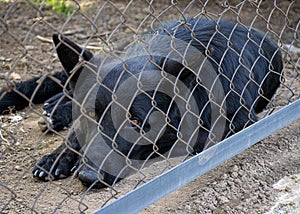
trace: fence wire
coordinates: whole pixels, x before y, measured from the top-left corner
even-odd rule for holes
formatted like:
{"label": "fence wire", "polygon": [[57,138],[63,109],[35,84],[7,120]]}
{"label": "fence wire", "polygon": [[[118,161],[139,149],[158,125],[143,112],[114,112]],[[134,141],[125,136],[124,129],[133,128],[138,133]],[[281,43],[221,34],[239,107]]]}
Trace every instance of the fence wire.
{"label": "fence wire", "polygon": [[[0,142],[0,213],[39,213],[72,212],[89,213],[111,202],[198,153],[273,113],[300,98],[300,42],[299,37],[300,15],[299,1],[150,1],[143,0],[119,1],[90,0],[86,1],[20,1],[0,0],[0,52],[1,74],[0,109],[1,113]],[[287,136],[283,130],[275,144],[270,140],[268,147],[256,148],[244,162],[255,160],[251,170],[238,159],[224,170],[211,172],[217,175],[215,182],[227,180],[226,188],[230,193],[225,198],[223,189],[210,186],[206,189],[201,185],[187,189],[192,205],[188,199],[179,201],[180,196],[171,197],[172,207],[168,208],[168,202],[149,208],[145,213],[199,212],[228,211],[265,211],[275,198],[270,192],[272,184],[285,174],[299,173],[299,125],[290,126]],[[265,155],[264,149],[275,155],[286,150],[284,158],[290,160],[289,167],[281,166],[278,170],[260,164],[261,168],[253,169],[259,161],[256,154]],[[244,190],[241,183],[246,176],[244,170],[258,180]],[[267,193],[265,198],[256,196],[247,201],[247,195],[259,188]],[[273,178],[264,185],[261,176],[268,176]],[[214,200],[199,201],[203,193]],[[238,209],[235,200],[243,201]],[[223,179],[217,177],[221,172]]]}

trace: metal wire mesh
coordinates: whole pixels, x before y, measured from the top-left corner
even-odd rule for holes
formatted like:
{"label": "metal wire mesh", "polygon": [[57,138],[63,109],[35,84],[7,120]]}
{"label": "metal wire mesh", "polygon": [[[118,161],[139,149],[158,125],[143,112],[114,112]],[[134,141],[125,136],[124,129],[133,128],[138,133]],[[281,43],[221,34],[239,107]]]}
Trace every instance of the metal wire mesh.
{"label": "metal wire mesh", "polygon": [[[50,4],[51,1],[0,1],[0,31],[1,95],[0,161],[0,209],[2,213],[45,212],[90,212],[110,202],[193,155],[263,118],[280,108],[298,99],[300,95],[299,68],[300,64],[299,17],[299,2],[293,1],[146,1],[58,1],[57,5]],[[276,75],[280,87],[274,96],[267,95],[265,89],[271,90],[272,84],[265,87],[262,82],[270,77],[276,86]],[[203,38],[197,28],[203,25],[211,26],[200,30],[212,31],[209,38]],[[262,78],[252,71],[257,70],[265,63],[267,72]],[[275,61],[281,51],[283,62],[283,73]],[[256,116],[258,100],[268,105]],[[250,46],[256,51],[254,59],[245,57]],[[204,101],[193,98],[199,91],[207,94]],[[272,39],[278,47],[271,52],[268,38]],[[226,31],[222,20],[230,21],[230,32]],[[158,141],[164,135],[173,145]],[[256,95],[247,95],[248,88],[255,88]],[[246,72],[246,81],[241,83],[241,71]],[[231,109],[238,102],[235,113],[228,114],[227,110]],[[205,120],[212,111],[213,115],[208,126]],[[225,48],[220,51],[212,44],[219,40],[217,44]],[[235,64],[232,71],[226,70],[229,63]],[[201,137],[197,136],[200,129],[206,135]],[[180,40],[176,32],[185,34]],[[182,119],[171,115],[179,113]],[[239,115],[246,111],[246,118]],[[197,146],[199,139],[205,142]],[[193,75],[185,76],[187,71]],[[263,34],[257,33],[258,28]]]}

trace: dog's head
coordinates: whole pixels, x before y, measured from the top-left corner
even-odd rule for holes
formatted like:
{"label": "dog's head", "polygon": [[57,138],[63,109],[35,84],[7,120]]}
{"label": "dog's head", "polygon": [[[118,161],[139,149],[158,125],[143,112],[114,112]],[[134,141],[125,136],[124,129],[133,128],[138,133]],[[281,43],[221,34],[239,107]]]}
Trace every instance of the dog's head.
{"label": "dog's head", "polygon": [[[163,158],[192,153],[196,142],[198,128],[205,123],[197,118],[199,104],[194,98],[194,94],[199,94],[204,87],[199,87],[195,74],[173,58],[168,58],[160,54],[146,54],[139,48],[132,49],[126,56],[105,57],[101,59],[96,57],[90,52],[83,49],[68,39],[54,34],[53,38],[60,61],[69,76],[69,84],[73,92],[73,126],[82,149],[83,159],[84,164],[79,171],[79,178],[84,184],[99,187],[112,184],[133,172],[137,171],[149,161],[158,158]],[[153,50],[164,48],[156,44]],[[205,109],[205,97],[200,104]]]}

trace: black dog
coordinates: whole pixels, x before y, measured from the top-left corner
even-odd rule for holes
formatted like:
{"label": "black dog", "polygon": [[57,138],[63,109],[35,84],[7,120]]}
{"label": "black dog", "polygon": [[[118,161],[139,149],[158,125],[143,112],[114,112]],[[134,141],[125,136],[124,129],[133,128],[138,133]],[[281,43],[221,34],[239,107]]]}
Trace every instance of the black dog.
{"label": "black dog", "polygon": [[[60,83],[48,77],[40,87],[33,101],[40,102],[54,96],[45,104],[44,109],[50,114],[53,128],[59,130],[70,123],[72,117],[71,110],[73,105],[74,126],[67,141],[50,154],[43,157],[33,170],[34,176],[42,180],[63,178],[70,175],[76,164],[79,178],[86,185],[101,187],[113,184],[139,168],[147,160],[162,156],[174,156],[188,153],[192,154],[199,153],[211,143],[225,138],[239,131],[257,121],[257,114],[265,108],[280,84],[280,78],[283,67],[280,49],[273,41],[257,29],[245,27],[225,21],[214,21],[202,18],[198,19],[188,19],[187,23],[179,22],[170,23],[155,35],[145,38],[146,42],[128,51],[127,56],[116,60],[96,59],[91,52],[84,50],[68,39],[57,35],[52,36],[64,71],[53,75]],[[2,97],[0,107],[1,111],[6,110],[8,106],[14,105],[17,110],[23,108],[28,102],[20,99],[21,104],[16,102],[18,94],[11,92]],[[36,78],[20,84],[15,88],[30,98],[36,85]],[[61,91],[61,85],[67,84],[67,75],[71,90],[68,95],[73,96],[73,104]],[[85,97],[90,95],[92,102],[86,102]],[[134,96],[130,96],[130,91],[139,91]],[[186,89],[190,94],[180,93]],[[51,113],[55,105],[59,108]]]}

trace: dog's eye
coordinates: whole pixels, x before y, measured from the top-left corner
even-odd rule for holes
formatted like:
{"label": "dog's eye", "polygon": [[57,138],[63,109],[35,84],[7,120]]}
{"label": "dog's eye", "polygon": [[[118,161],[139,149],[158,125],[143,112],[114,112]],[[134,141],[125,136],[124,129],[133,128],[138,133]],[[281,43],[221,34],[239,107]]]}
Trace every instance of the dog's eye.
{"label": "dog's eye", "polygon": [[132,120],[130,120],[130,125],[133,127],[135,127],[139,125],[140,121],[136,119]]}
{"label": "dog's eye", "polygon": [[96,115],[95,112],[91,111],[89,111],[88,114],[91,118],[95,118]]}

